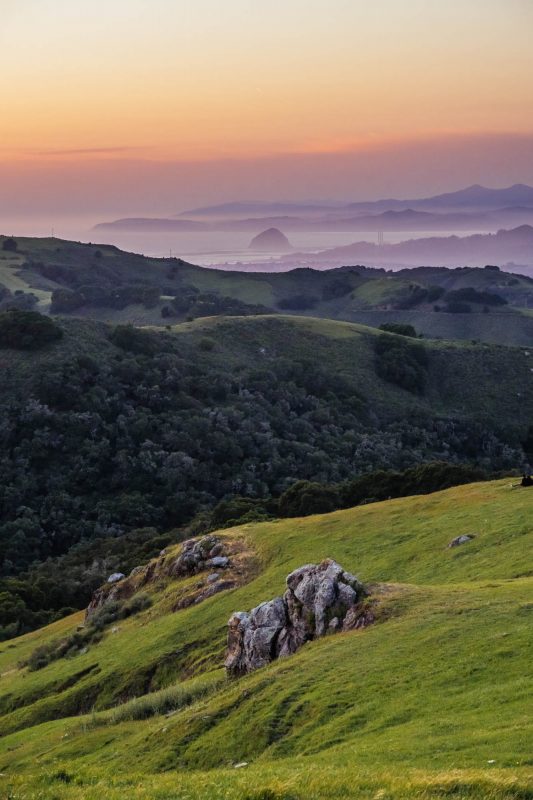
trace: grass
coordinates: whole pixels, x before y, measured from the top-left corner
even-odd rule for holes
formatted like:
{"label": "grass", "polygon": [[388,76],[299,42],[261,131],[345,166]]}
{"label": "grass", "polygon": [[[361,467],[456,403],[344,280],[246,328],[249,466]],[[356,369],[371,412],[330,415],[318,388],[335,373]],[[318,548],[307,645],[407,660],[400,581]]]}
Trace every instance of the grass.
{"label": "grass", "polygon": [[[245,526],[222,534],[246,540],[262,568],[247,584],[182,611],[169,613],[167,600],[173,584],[166,585],[152,608],[121,623],[121,630],[79,656],[53,663],[35,674],[16,668],[23,652],[76,626],[78,616],[0,646],[1,701],[12,705],[0,720],[4,735],[0,743],[0,768],[9,798],[117,798],[125,793],[134,798],[236,798],[244,800],[297,800],[305,798],[480,798],[530,800],[533,796],[531,777],[531,624],[533,616],[531,552],[533,492],[511,488],[509,480],[473,484],[422,497],[404,498],[324,515]],[[228,681],[221,671],[226,621],[233,610],[246,609],[282,591],[285,576],[294,566],[332,556],[375,588],[380,621],[370,628],[313,642],[294,655],[237,681]],[[462,533],[476,533],[475,539],[461,547],[448,549],[449,540]]]}

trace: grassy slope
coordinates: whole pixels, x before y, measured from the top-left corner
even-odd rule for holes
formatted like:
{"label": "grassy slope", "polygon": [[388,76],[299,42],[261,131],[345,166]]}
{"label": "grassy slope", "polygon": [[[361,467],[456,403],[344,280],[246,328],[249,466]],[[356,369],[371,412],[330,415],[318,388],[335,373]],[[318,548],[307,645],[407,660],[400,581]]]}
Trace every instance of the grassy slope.
{"label": "grassy slope", "polygon": [[[306,798],[335,797],[387,798],[424,797],[529,798],[530,732],[528,725],[532,571],[526,557],[531,544],[533,492],[511,488],[509,480],[465,486],[426,497],[406,498],[326,515],[242,527],[225,535],[244,537],[262,565],[259,574],[244,587],[220,595],[190,609],[169,614],[164,597],[149,611],[120,625],[121,630],[87,652],[31,674],[16,667],[25,652],[77,623],[78,616],[1,646],[0,661],[2,697],[25,698],[29,704],[3,716],[2,732],[21,728],[0,741],[0,770],[17,797],[122,798],[124,791],[134,798]],[[369,582],[380,581],[382,621],[365,631],[339,635],[307,645],[298,654],[236,682],[219,682],[226,621],[232,610],[249,607],[282,591],[285,576],[294,566],[331,556]],[[181,680],[185,692],[193,674],[217,681],[208,695],[171,715],[134,722],[104,709],[146,688],[147,666],[160,665],[153,688]],[[57,719],[88,700],[97,710],[84,717]],[[476,533],[474,541],[455,550],[445,547],[459,533]],[[68,687],[69,679],[96,664],[95,670]],[[244,760],[250,766],[236,771],[231,765]]]}

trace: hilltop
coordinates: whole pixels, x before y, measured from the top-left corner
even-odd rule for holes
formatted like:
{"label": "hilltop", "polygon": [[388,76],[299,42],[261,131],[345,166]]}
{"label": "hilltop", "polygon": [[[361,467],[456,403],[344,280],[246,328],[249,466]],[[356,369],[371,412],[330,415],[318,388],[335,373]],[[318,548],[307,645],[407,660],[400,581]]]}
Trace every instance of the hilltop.
{"label": "hilltop", "polygon": [[[406,498],[318,516],[242,526],[218,533],[240,568],[243,583],[188,606],[181,601],[207,573],[191,578],[166,578],[144,583],[143,593],[150,598],[149,607],[115,623],[103,623],[100,636],[80,650],[74,637],[83,617],[80,613],[0,647],[2,698],[0,768],[9,796],[80,798],[167,797],[303,800],[346,797],[346,789],[359,798],[468,798],[506,800],[531,797],[528,705],[530,650],[531,570],[524,556],[531,547],[531,495],[529,489],[512,489],[509,480],[463,486],[420,498]],[[376,621],[366,629],[337,634],[307,644],[294,655],[233,681],[225,678],[222,668],[228,617],[235,610],[248,609],[282,591],[286,575],[295,567],[331,556],[365,582],[375,603]],[[70,636],[72,651],[34,672],[24,665],[36,649]],[[180,554],[180,545],[169,546],[157,563],[170,563]],[[475,537],[460,547],[448,548],[451,539],[464,532]]]}

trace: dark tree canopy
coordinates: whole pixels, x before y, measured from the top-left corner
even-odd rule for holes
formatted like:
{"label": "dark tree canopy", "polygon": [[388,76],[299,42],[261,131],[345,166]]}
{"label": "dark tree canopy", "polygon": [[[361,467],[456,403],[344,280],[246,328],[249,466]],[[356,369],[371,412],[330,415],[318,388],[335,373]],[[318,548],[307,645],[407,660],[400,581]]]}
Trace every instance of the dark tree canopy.
{"label": "dark tree canopy", "polygon": [[14,349],[31,350],[38,349],[62,338],[63,334],[62,329],[51,318],[33,311],[10,310],[0,313],[0,347],[9,347]]}
{"label": "dark tree canopy", "polygon": [[391,322],[389,323],[384,323],[379,326],[379,329],[385,332],[387,332],[408,337],[417,338],[417,334],[416,329],[412,325],[404,323],[399,323]]}
{"label": "dark tree canopy", "polygon": [[18,244],[16,240],[11,237],[7,237],[9,238],[5,238],[2,244],[2,250],[10,252],[16,252],[18,249]]}

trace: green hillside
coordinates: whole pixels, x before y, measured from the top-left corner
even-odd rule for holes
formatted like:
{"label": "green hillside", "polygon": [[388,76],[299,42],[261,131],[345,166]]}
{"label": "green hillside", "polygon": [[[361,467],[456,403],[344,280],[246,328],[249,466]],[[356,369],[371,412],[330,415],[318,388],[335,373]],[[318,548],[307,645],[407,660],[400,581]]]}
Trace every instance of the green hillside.
{"label": "green hillside", "polygon": [[[30,350],[0,345],[3,384],[1,401],[0,530],[0,640],[41,626],[87,603],[92,589],[118,565],[121,536],[132,533],[130,559],[153,554],[166,544],[167,531],[178,530],[181,538],[211,526],[211,512],[221,500],[244,498],[244,511],[221,520],[238,519],[248,510],[254,519],[282,515],[279,504],[288,488],[301,479],[325,485],[331,500],[310,510],[328,511],[374,497],[396,496],[395,492],[373,494],[373,488],[356,498],[342,487],[358,476],[384,469],[400,471],[432,461],[474,466],[478,476],[519,470],[532,457],[533,379],[529,350],[479,344],[416,340],[349,323],[280,315],[233,318],[214,317],[154,330],[107,326],[87,319],[36,317],[40,330]],[[18,341],[9,326],[36,324],[33,316],[0,314],[0,343]],[[42,323],[63,335],[42,347]],[[58,584],[65,569],[71,577],[59,591]]]}
{"label": "green hillside", "polygon": [[[498,267],[449,269],[434,267],[403,269],[396,272],[356,265],[326,270],[303,268],[281,273],[251,273],[201,268],[177,258],[157,259],[124,252],[110,245],[85,244],[54,239],[19,238],[13,251],[0,250],[0,307],[33,305],[39,311],[79,316],[107,322],[155,325],[214,315],[236,315],[266,313],[286,313],[357,322],[376,326],[384,322],[407,321],[425,336],[528,346],[533,336],[533,278],[499,271]],[[5,246],[6,238],[0,236],[0,245]]]}
{"label": "green hillside", "polygon": [[[74,632],[81,619],[80,614],[0,646],[1,721],[0,767],[5,797],[44,798],[203,798],[271,800],[314,798],[482,798],[523,800],[533,796],[531,764],[531,564],[529,560],[533,494],[506,481],[472,484],[432,495],[388,501],[326,515],[242,526],[221,533],[230,547],[242,554],[241,585],[179,611],[169,610],[195,579],[171,579],[145,585],[153,600],[152,607],[106,630],[101,641],[34,672],[21,665],[36,647]],[[378,620],[365,630],[333,635],[306,645],[296,654],[235,681],[225,679],[222,667],[227,617],[235,610],[247,609],[282,592],[286,575],[295,567],[331,556],[370,586]],[[450,540],[463,532],[476,536],[468,544],[449,549]],[[170,548],[164,558],[173,558],[176,548]]]}

